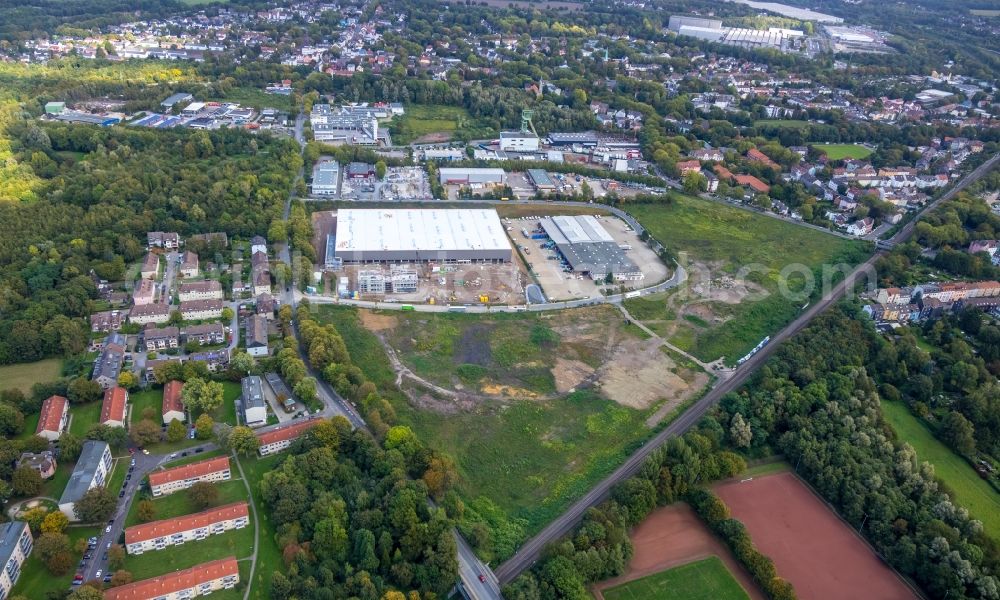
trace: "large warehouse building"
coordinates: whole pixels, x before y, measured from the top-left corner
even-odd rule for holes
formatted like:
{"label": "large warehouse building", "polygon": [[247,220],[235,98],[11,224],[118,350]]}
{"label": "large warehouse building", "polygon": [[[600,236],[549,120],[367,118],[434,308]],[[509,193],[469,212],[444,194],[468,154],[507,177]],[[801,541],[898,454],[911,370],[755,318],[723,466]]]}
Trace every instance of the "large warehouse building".
{"label": "large warehouse building", "polygon": [[336,229],[334,237],[335,257],[346,263],[402,262],[508,262],[512,260],[512,248],[495,209],[343,209],[338,211]]}
{"label": "large warehouse building", "polygon": [[464,167],[452,168],[443,167],[439,169],[440,182],[442,185],[457,184],[465,185],[476,184],[505,184],[507,181],[506,173],[503,169],[497,168],[466,168]]}
{"label": "large warehouse building", "polygon": [[619,245],[593,215],[583,216],[559,216],[541,219],[539,225],[556,245],[560,253],[574,272],[587,274],[594,280],[604,279],[610,271],[615,281],[635,281],[644,279],[644,275],[638,266],[627,257]]}

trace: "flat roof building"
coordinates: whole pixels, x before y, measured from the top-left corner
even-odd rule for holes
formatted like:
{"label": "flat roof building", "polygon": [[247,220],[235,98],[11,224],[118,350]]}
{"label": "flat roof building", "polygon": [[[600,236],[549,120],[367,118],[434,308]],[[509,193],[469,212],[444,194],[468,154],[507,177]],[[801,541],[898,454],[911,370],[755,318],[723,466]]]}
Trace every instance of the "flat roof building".
{"label": "flat roof building", "polygon": [[550,145],[555,146],[566,146],[578,144],[584,146],[596,146],[599,140],[596,132],[590,131],[585,132],[553,132],[548,134],[548,140]]}
{"label": "flat roof building", "polygon": [[345,262],[361,263],[376,262],[509,262],[512,258],[512,249],[496,209],[343,209],[338,212],[335,238],[336,256]]}
{"label": "flat roof building", "polygon": [[455,168],[448,167],[444,168],[439,168],[439,180],[442,185],[455,184],[467,185],[472,184],[497,184],[501,185],[507,182],[506,172],[502,169],[498,168],[479,168],[457,167]]}
{"label": "flat roof building", "polygon": [[538,150],[539,146],[539,139],[537,135],[531,132],[517,131],[500,132],[499,145],[499,150],[507,152],[534,152]]}
{"label": "flat roof building", "polygon": [[573,271],[587,274],[594,280],[604,279],[610,272],[616,281],[635,280],[643,279],[644,275],[637,265],[627,257],[614,239],[592,215],[582,216],[559,216],[541,219],[539,224],[556,246]]}
{"label": "flat roof building", "polygon": [[242,390],[241,400],[244,423],[248,426],[253,427],[265,425],[267,421],[267,409],[265,400],[263,394],[262,379],[258,376],[249,376],[243,378],[241,382]]}
{"label": "flat roof building", "polygon": [[538,191],[550,191],[555,189],[555,184],[544,169],[527,169],[527,176]]}
{"label": "flat roof building", "polygon": [[335,161],[324,161],[318,163],[314,169],[312,184],[312,193],[318,195],[336,195],[338,187],[340,169],[339,164]]}
{"label": "flat roof building", "polygon": [[82,445],[82,450],[69,480],[58,503],[60,511],[64,513],[72,522],[80,520],[75,512],[75,504],[89,489],[100,486],[104,486],[112,465],[112,457],[109,444],[102,441],[88,440]]}

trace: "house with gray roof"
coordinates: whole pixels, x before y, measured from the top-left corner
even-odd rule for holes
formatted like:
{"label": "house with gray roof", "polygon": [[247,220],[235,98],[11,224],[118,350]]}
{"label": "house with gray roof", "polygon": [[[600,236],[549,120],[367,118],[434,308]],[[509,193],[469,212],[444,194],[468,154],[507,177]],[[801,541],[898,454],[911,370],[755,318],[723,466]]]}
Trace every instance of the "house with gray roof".
{"label": "house with gray roof", "polygon": [[92,488],[105,485],[112,468],[112,457],[109,444],[102,441],[89,440],[84,442],[81,453],[64,491],[58,502],[60,510],[72,521],[80,521],[75,510],[75,503],[81,499],[86,492]]}

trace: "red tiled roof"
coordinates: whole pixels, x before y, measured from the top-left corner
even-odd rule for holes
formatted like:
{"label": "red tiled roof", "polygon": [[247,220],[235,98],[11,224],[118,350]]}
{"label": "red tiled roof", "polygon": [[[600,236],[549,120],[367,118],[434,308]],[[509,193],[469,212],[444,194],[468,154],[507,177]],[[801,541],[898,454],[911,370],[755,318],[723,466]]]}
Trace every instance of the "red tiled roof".
{"label": "red tiled roof", "polygon": [[181,394],[184,384],[178,380],[168,381],[164,388],[162,403],[162,414],[165,415],[169,412],[174,411],[184,413],[184,408],[181,399]]}
{"label": "red tiled roof", "polygon": [[249,516],[247,502],[236,502],[201,512],[129,527],[125,529],[125,545],[141,542],[208,526],[220,522]]}
{"label": "red tiled roof", "polygon": [[238,575],[239,571],[238,564],[234,556],[208,562],[197,565],[188,569],[114,588],[104,591],[104,600],[147,600],[167,595],[230,575]]}
{"label": "red tiled roof", "polygon": [[127,399],[127,392],[123,387],[115,386],[105,391],[102,405],[101,416],[101,423],[111,420],[124,422]]}
{"label": "red tiled roof", "polygon": [[162,471],[150,473],[149,480],[151,486],[157,486],[176,481],[199,477],[212,473],[225,470],[230,468],[229,459],[227,456],[223,456],[176,467]]}
{"label": "red tiled roof", "polygon": [[45,400],[42,405],[38,424],[36,430],[36,435],[46,431],[51,431],[55,432],[59,431],[63,413],[67,406],[68,401],[65,397],[54,395]]}
{"label": "red tiled roof", "polygon": [[751,175],[735,175],[736,184],[749,186],[757,192],[766,193],[769,191],[769,186],[757,178]]}
{"label": "red tiled roof", "polygon": [[258,436],[261,446],[293,439],[297,437],[318,423],[318,418],[304,421],[281,427],[259,434]]}
{"label": "red tiled roof", "polygon": [[734,179],[734,176],[730,170],[725,167],[721,165],[715,165],[714,169],[717,175],[721,178],[728,180]]}

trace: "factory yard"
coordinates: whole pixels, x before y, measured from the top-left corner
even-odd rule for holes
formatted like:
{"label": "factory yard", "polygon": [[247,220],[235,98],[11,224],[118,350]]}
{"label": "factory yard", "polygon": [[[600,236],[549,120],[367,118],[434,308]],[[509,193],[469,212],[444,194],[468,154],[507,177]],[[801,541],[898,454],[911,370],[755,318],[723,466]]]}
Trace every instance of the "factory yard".
{"label": "factory yard", "polygon": [[899,600],[916,598],[914,592],[887,566],[881,561],[864,541],[791,472],[783,472],[742,482],[730,481],[716,486],[715,491],[731,511],[733,517],[743,522],[756,546],[773,560],[779,576],[791,582],[799,597],[820,600],[845,600],[862,597],[874,600]]}
{"label": "factory yard", "polygon": [[[589,276],[571,271],[567,271],[556,250],[548,239],[531,239],[531,232],[538,229],[539,217],[533,216],[509,219],[505,220],[512,243],[520,249],[520,258],[525,261],[527,268],[541,286],[548,301],[558,301],[585,298],[601,298],[604,290],[613,293],[620,293],[622,285],[626,289],[634,289],[652,286],[669,277],[668,269],[659,258],[624,221],[614,217],[597,215],[596,219],[605,230],[624,251],[625,256],[641,268],[644,278],[639,280],[617,282],[611,285],[592,280]],[[553,207],[552,212],[558,212],[557,207]],[[526,237],[524,231],[529,233]]]}
{"label": "factory yard", "polygon": [[[409,304],[462,305],[472,304],[525,305],[525,286],[534,283],[540,284],[546,300],[555,301],[601,297],[605,294],[655,285],[670,276],[667,267],[623,220],[599,214],[591,220],[606,231],[605,244],[636,272],[632,279],[606,284],[602,276],[596,282],[586,273],[574,272],[567,258],[558,250],[553,241],[538,232],[540,219],[548,215],[503,218],[498,221],[495,212],[485,242],[491,245],[510,244],[518,249],[509,262],[476,262],[448,258],[449,250],[411,250],[419,255],[441,255],[441,260],[424,261],[356,263],[346,259],[341,263],[330,260],[334,249],[326,247],[338,232],[338,211],[317,211],[312,214],[315,247],[319,257],[326,257],[326,268],[318,292],[324,295],[347,299]],[[350,238],[344,226],[336,253],[356,252],[367,253],[383,251],[396,256],[410,250],[391,250],[383,243],[410,249],[409,240],[394,239],[403,234],[392,228],[398,226],[408,232],[426,222],[437,223],[447,210],[438,209],[439,216],[405,222],[416,209],[399,209],[398,216],[389,219],[387,211],[380,219],[361,217],[350,229]],[[372,227],[385,230],[383,242],[373,241],[373,235],[363,229]],[[414,234],[418,245],[438,243],[423,239],[419,232]],[[344,215],[370,212],[341,209]],[[351,240],[367,248],[373,244],[380,248],[363,250]],[[546,211],[559,212],[559,207],[554,207]],[[507,236],[498,234],[501,227]]]}
{"label": "factory yard", "polygon": [[387,201],[405,200],[431,198],[430,186],[426,171],[421,167],[392,167],[387,170],[385,178],[378,185],[379,192],[376,199]]}

